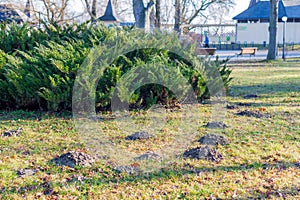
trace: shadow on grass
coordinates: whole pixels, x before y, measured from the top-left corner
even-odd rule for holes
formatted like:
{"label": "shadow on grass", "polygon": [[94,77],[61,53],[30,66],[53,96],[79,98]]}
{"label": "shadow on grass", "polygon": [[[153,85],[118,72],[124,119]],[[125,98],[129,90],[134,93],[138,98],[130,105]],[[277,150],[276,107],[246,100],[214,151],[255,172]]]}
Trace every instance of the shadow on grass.
{"label": "shadow on grass", "polygon": [[243,103],[239,101],[230,101],[230,104],[233,104],[238,106],[242,108],[243,107],[247,108],[248,107],[252,107],[256,108],[261,107],[269,107],[280,106],[284,106],[285,104],[290,107],[299,107],[300,103],[300,99],[299,101],[292,101],[293,104],[291,104],[291,102],[272,103],[260,102],[255,102],[247,101],[247,103]]}
{"label": "shadow on grass", "polygon": [[60,118],[61,119],[72,119],[72,113],[67,111],[59,113],[52,112],[36,111],[31,111],[18,110],[14,111],[0,111],[0,121],[22,120],[30,120],[34,121],[39,120],[37,121],[44,119]]}
{"label": "shadow on grass", "polygon": [[[136,175],[122,176],[123,178],[118,177],[120,176],[114,176],[113,178],[107,179],[105,182],[102,178],[101,182],[104,183],[104,182],[108,183],[115,182],[115,183],[137,181],[145,180],[162,179],[166,179],[174,177],[179,177],[183,175],[190,174],[200,174],[204,172],[210,172],[227,171],[225,172],[241,171],[261,169],[268,170],[273,169],[284,170],[288,168],[299,168],[300,170],[300,164],[295,162],[295,163],[288,162],[266,163],[260,163],[257,162],[247,165],[219,166],[213,167],[192,167],[194,166],[188,164],[183,167],[184,168],[176,169],[163,169],[159,171]],[[116,175],[120,174],[122,173],[116,173]]]}
{"label": "shadow on grass", "polygon": [[[111,176],[108,178],[104,176],[101,177],[89,178],[83,181],[75,181],[62,184],[62,183],[50,181],[45,181],[41,183],[26,185],[19,187],[0,188],[0,193],[4,195],[15,194],[25,194],[28,192],[36,192],[41,191],[45,195],[59,195],[53,189],[53,185],[65,186],[69,184],[80,184],[78,190],[83,192],[82,197],[89,195],[85,193],[87,186],[93,186],[102,185],[111,186],[112,183],[116,183],[137,182],[149,182],[156,179],[160,179],[164,180],[172,178],[179,178],[185,175],[198,175],[204,172],[216,172],[218,171],[233,172],[259,169],[268,170],[273,169],[277,169],[280,171],[284,170],[288,168],[300,168],[300,163],[281,162],[273,163],[258,163],[256,162],[251,164],[247,165],[219,166],[215,167],[198,167],[196,168],[188,164],[181,168],[177,169],[163,169],[159,171],[155,172],[148,173],[136,175],[129,175],[122,173],[113,172]],[[266,194],[262,194],[258,191],[252,190],[254,191],[249,193],[257,195],[245,199],[254,198],[266,198],[270,196],[275,196],[279,197],[287,195],[293,196],[298,194],[300,190],[295,184],[292,187],[279,190],[270,191],[270,192]],[[93,170],[97,168],[91,169]]]}
{"label": "shadow on grass", "polygon": [[244,95],[251,94],[256,94],[259,96],[263,96],[264,98],[277,97],[275,96],[288,97],[291,95],[288,93],[296,93],[300,92],[300,82],[298,81],[287,80],[287,81],[281,83],[267,84],[246,85],[234,85],[230,87],[230,90],[229,95],[235,97],[243,97]]}

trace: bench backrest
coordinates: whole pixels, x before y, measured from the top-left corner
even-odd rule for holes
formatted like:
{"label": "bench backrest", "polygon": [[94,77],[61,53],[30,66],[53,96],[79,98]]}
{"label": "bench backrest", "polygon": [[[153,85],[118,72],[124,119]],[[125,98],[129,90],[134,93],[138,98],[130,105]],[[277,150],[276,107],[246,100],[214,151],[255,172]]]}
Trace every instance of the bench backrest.
{"label": "bench backrest", "polygon": [[248,47],[246,48],[241,48],[241,54],[255,54],[257,50],[257,48],[255,47]]}

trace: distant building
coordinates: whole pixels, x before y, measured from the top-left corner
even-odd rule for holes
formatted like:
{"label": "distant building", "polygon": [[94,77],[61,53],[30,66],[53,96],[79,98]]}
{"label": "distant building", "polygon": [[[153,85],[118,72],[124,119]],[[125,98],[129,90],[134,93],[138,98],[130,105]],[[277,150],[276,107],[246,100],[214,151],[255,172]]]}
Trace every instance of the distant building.
{"label": "distant building", "polygon": [[[259,43],[268,43],[269,39],[269,27],[270,5],[270,1],[266,0],[251,0],[248,8],[244,11],[233,18],[233,19],[237,21],[237,26],[236,41],[241,43],[245,42],[252,43],[250,42]],[[298,43],[300,42],[300,0],[279,0],[278,9],[278,42],[281,43],[282,39],[283,26],[282,17],[285,16],[288,18],[287,22],[286,37],[286,42],[291,43],[293,42]]]}

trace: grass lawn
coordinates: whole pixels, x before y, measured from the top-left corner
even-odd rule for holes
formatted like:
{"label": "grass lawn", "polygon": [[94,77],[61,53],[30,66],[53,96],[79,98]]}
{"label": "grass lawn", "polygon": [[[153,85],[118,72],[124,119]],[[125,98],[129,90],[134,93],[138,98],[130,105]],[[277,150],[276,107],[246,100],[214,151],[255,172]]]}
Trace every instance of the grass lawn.
{"label": "grass lawn", "polygon": [[[44,113],[16,111],[10,112],[0,112],[0,131],[22,127],[24,131],[20,137],[0,137],[0,199],[175,199],[256,199],[260,198],[281,199],[300,199],[300,63],[292,60],[288,62],[264,62],[235,64],[231,64],[233,81],[227,99],[230,104],[239,106],[227,111],[224,121],[229,127],[225,129],[212,130],[202,126],[211,120],[212,105],[208,104],[190,106],[175,112],[167,112],[153,117],[163,124],[152,124],[146,113],[137,113],[133,122],[135,126],[129,126],[124,122],[116,122],[112,120],[98,122],[98,127],[120,147],[137,154],[150,150],[160,150],[172,142],[172,136],[179,132],[192,131],[191,137],[192,142],[188,148],[199,146],[198,139],[208,133],[219,133],[224,135],[229,139],[229,144],[224,146],[219,145],[215,148],[224,156],[220,162],[213,162],[205,160],[184,159],[180,157],[169,163],[161,170],[135,175],[117,172],[106,162],[99,160],[91,167],[79,167],[73,168],[57,166],[48,161],[55,157],[72,150],[86,151],[88,147],[79,138],[79,134],[75,129],[71,115],[67,113],[58,115]],[[146,141],[124,141],[125,136],[143,127],[157,136]],[[269,114],[272,118],[259,118],[235,115],[237,112],[245,110],[258,111],[264,114]],[[18,176],[16,172],[23,168],[36,169],[37,173],[30,176]],[[188,118],[197,118],[197,125],[181,124],[182,116]],[[245,99],[243,95],[256,94],[258,98]]]}

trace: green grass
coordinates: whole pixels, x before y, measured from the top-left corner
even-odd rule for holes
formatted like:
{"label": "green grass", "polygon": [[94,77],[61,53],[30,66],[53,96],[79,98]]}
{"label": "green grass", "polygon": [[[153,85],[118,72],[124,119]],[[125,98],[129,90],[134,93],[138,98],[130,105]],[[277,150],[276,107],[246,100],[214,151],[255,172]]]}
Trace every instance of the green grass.
{"label": "green grass", "polygon": [[[184,159],[178,158],[161,170],[137,175],[132,175],[114,172],[111,165],[101,160],[97,161],[92,167],[74,169],[56,166],[48,162],[54,157],[71,150],[80,150],[85,151],[89,148],[80,138],[80,134],[76,131],[70,114],[59,115],[37,112],[25,112],[21,111],[7,112],[0,112],[0,131],[22,127],[24,131],[21,137],[0,138],[0,199],[50,199],[56,197],[60,199],[186,199],[209,199],[214,197],[222,199],[246,199],[250,198],[291,199],[300,199],[300,168],[295,165],[300,159],[300,63],[294,62],[267,62],[235,64],[231,66],[233,81],[227,99],[228,103],[252,103],[247,107],[240,106],[239,110],[258,110],[269,114],[273,117],[259,119],[234,115],[238,110],[228,110],[224,122],[230,127],[226,129],[213,131],[222,133],[227,136],[230,144],[225,146],[218,146],[217,150],[224,156],[223,160],[217,163],[201,160]],[[126,121],[117,121],[111,120],[98,122],[94,128],[99,129],[119,147],[134,153],[140,154],[148,150],[158,151],[173,143],[173,137],[186,131],[195,133],[189,147],[197,146],[196,139],[212,131],[203,127],[211,118],[212,105],[207,104],[184,108],[180,111],[151,115],[152,119],[145,113],[136,113],[130,127]],[[123,140],[125,136],[139,129],[145,129],[158,136],[144,142],[136,141],[132,142]],[[25,168],[31,168],[38,169],[38,173],[32,176],[18,177],[16,171]],[[256,94],[260,97],[256,99],[243,99],[245,94]],[[191,121],[191,124],[181,123],[182,119]],[[196,117],[198,124],[193,121]]]}

